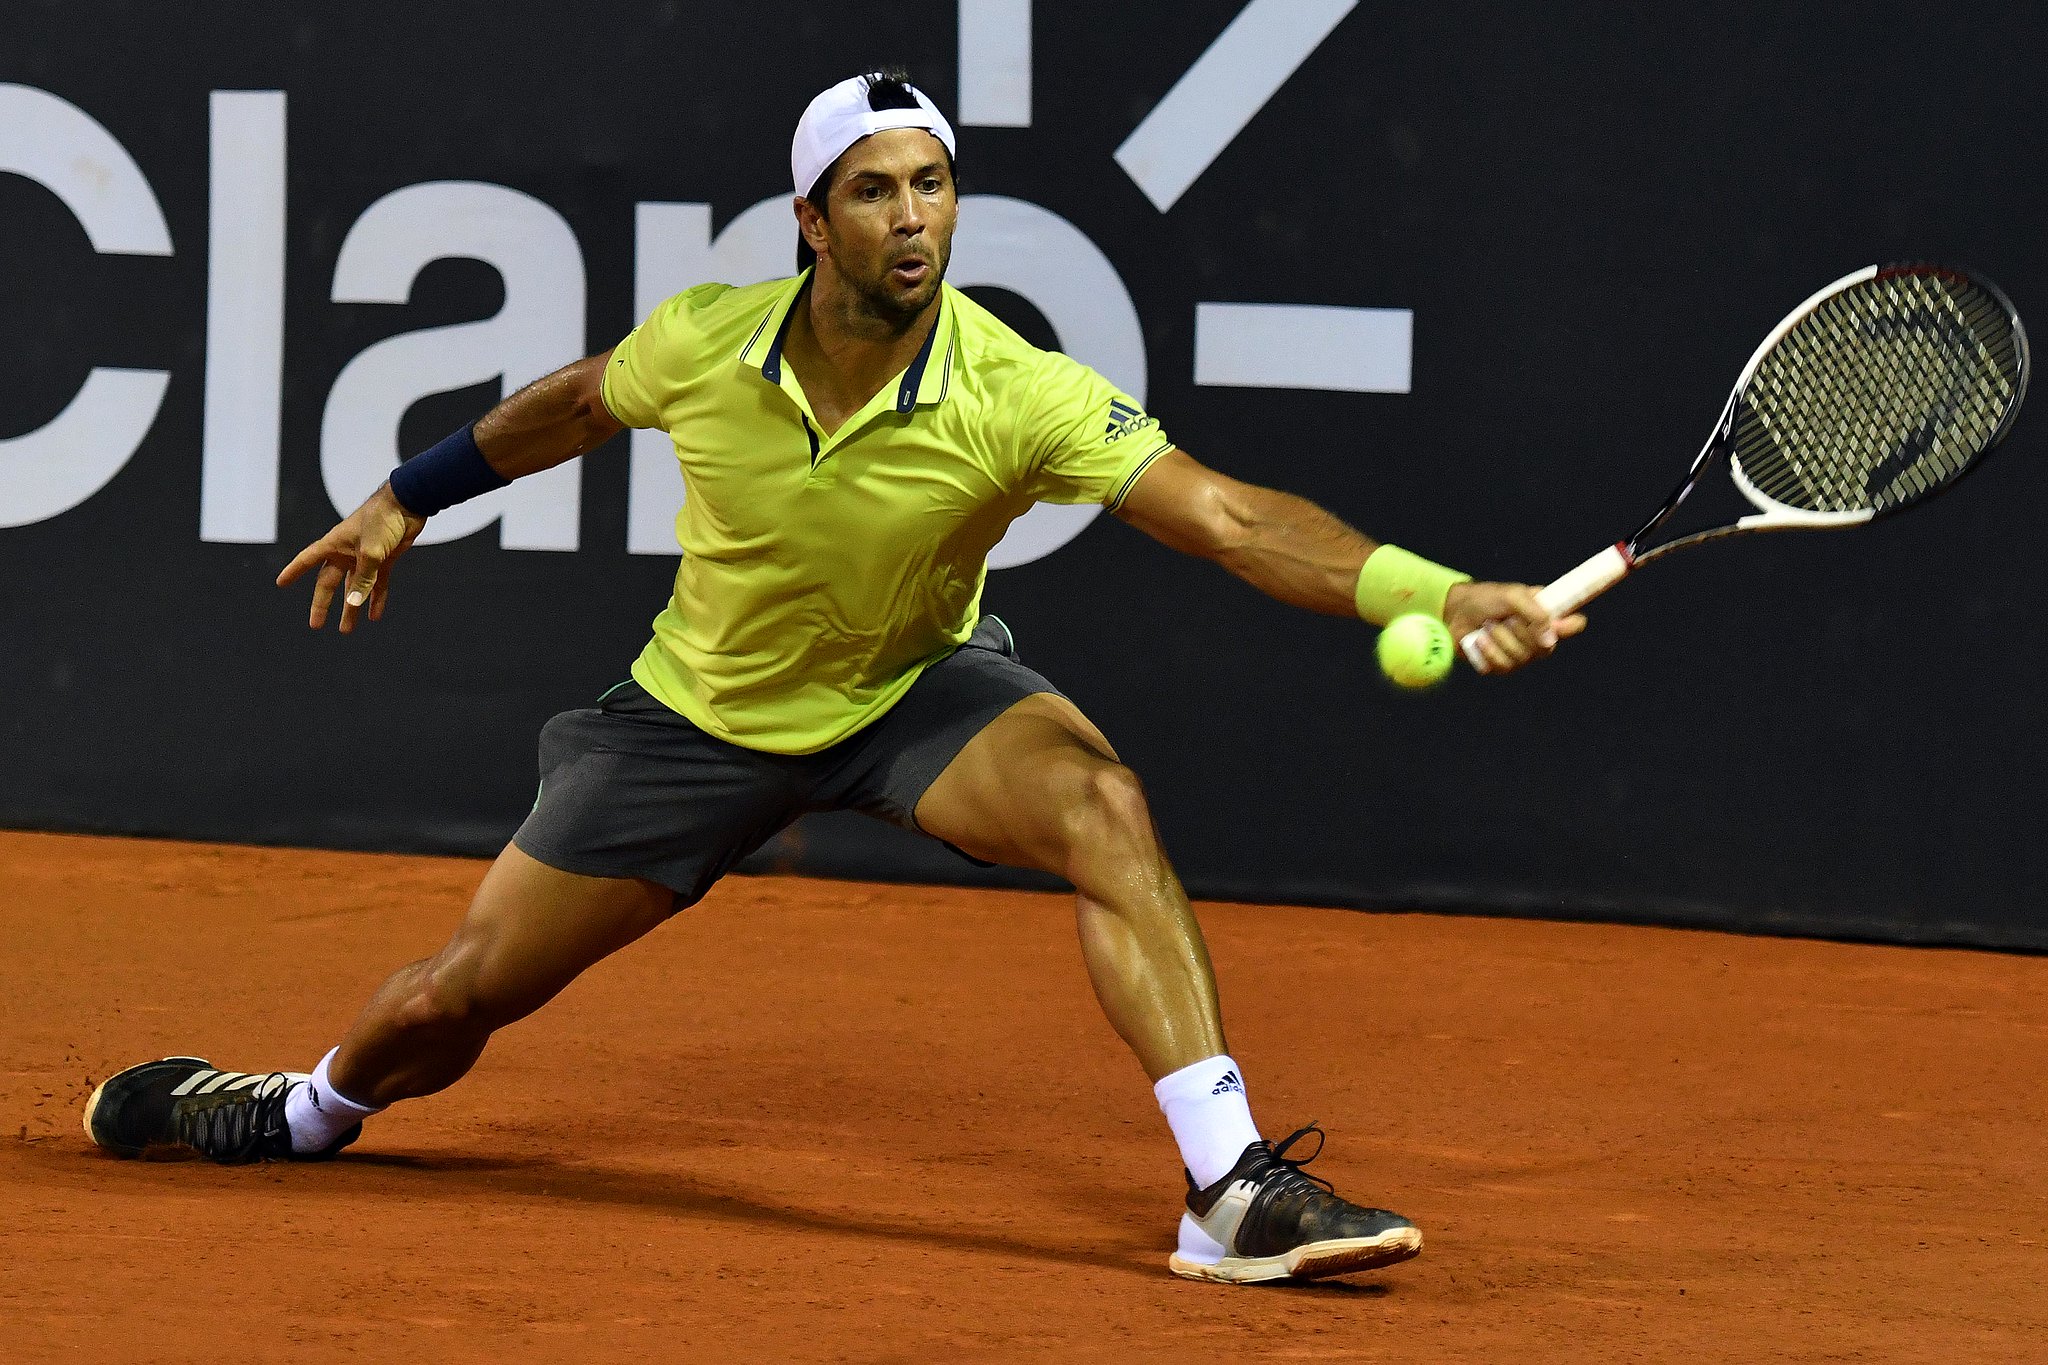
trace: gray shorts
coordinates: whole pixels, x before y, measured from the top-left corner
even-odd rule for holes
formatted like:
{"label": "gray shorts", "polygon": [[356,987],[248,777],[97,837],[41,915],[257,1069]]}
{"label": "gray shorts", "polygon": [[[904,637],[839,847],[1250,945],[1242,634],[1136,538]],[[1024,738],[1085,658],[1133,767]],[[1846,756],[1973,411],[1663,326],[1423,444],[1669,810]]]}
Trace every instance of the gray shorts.
{"label": "gray shorts", "polygon": [[921,797],[958,753],[996,717],[1027,695],[1058,690],[1017,659],[1013,637],[1000,619],[986,615],[967,644],[928,669],[884,717],[830,748],[808,755],[780,755],[747,749],[706,734],[632,681],[610,690],[595,707],[559,713],[544,726],[539,740],[541,792],[533,810],[513,838],[520,850],[551,867],[587,876],[643,878],[675,890],[682,906],[693,903],[737,863],[805,812],[852,809],[920,833],[913,814]]}

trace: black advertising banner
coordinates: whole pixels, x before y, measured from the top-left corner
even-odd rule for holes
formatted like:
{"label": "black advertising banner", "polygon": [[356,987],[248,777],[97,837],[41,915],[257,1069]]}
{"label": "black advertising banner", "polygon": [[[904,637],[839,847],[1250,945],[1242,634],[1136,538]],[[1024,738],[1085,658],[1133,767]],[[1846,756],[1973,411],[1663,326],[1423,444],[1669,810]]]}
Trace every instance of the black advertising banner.
{"label": "black advertising banner", "polygon": [[[1956,261],[1998,279],[2026,313],[2047,301],[2040,98],[2048,19],[2018,3],[1943,15],[1883,7],[1364,6],[1348,0],[1092,5],[973,0],[937,5],[355,5],[343,8],[16,1],[0,39],[0,824],[356,847],[492,852],[530,805],[539,724],[623,678],[668,590],[679,483],[662,438],[642,435],[440,517],[395,578],[389,618],[349,638],[305,630],[306,592],[270,586],[283,563],[413,452],[530,378],[616,342],[659,298],[696,281],[765,279],[792,265],[788,134],[812,93],[869,65],[901,61],[959,124],[964,200],[952,278],[1036,341],[1072,352],[1140,399],[1182,446],[1232,475],[1305,494],[1370,532],[1479,575],[1543,581],[1632,529],[1677,480],[1754,345],[1799,299],[1858,266],[1902,257]],[[1402,696],[1377,680],[1369,628],[1287,609],[1089,509],[1039,508],[1001,546],[985,600],[1145,778],[1171,853],[1197,895],[1623,919],[2048,948],[2048,916],[2032,884],[2045,744],[2036,727],[2038,412],[1976,476],[1926,510],[1850,534],[1771,537],[1679,557],[1598,602],[1592,632],[1527,674]],[[938,847],[846,815],[805,822],[755,865],[912,879],[978,876]]]}

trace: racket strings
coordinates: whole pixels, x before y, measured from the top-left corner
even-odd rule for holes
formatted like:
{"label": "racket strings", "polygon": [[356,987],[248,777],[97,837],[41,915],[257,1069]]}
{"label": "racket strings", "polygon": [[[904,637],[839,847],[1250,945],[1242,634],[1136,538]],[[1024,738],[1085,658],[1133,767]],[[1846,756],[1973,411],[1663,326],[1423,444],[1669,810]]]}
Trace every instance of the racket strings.
{"label": "racket strings", "polygon": [[1757,364],[1739,406],[1733,457],[1750,484],[1776,503],[1821,512],[1884,511],[1924,497],[1957,476],[1994,441],[2021,389],[2021,344],[2008,311],[1998,299],[1961,277],[1936,272],[1888,271],[1830,297],[1792,328]]}

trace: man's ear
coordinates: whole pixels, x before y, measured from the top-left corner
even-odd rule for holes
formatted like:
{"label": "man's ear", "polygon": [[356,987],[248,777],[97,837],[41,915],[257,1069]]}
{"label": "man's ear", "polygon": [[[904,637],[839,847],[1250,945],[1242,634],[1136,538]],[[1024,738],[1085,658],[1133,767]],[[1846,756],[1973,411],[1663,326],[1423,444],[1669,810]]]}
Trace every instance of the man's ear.
{"label": "man's ear", "polygon": [[818,255],[827,254],[826,237],[823,217],[806,197],[798,196],[793,201],[793,209],[802,239]]}

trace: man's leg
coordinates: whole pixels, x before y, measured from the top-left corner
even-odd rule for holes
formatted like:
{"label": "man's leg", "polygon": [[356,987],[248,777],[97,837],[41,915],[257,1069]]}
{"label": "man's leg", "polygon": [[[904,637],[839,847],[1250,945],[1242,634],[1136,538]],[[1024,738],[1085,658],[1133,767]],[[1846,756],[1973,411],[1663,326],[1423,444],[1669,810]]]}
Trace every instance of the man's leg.
{"label": "man's leg", "polygon": [[1212,968],[1198,923],[1163,851],[1138,779],[1073,703],[1056,693],[1036,693],[1013,704],[966,744],[919,801],[915,816],[922,829],[983,860],[1054,872],[1076,886],[1079,939],[1092,985],[1109,1021],[1146,1070],[1193,1180],[1204,1188],[1230,1171],[1257,1136],[1238,1067],[1227,1054]]}
{"label": "man's leg", "polygon": [[101,1148],[130,1157],[163,1145],[188,1147],[221,1161],[330,1156],[355,1139],[363,1119],[398,1100],[431,1093],[452,1084],[472,1067],[493,1032],[537,1009],[589,966],[644,934],[670,916],[676,896],[665,887],[637,879],[582,876],[552,868],[509,845],[491,867],[450,942],[438,954],[400,969],[376,992],[341,1046],[324,1058],[312,1074],[223,1072],[198,1058],[173,1058],[129,1068],[96,1088],[86,1108],[85,1130]]}
{"label": "man's leg", "polygon": [[470,1070],[493,1031],[536,1010],[592,964],[638,938],[709,888],[733,863],[793,818],[803,799],[802,765],[740,749],[702,733],[633,683],[613,688],[597,707],[567,711],[550,720],[540,734],[541,793],[514,840],[492,865],[453,938],[438,954],[397,971],[376,993],[342,1044],[322,1059],[311,1074],[221,1072],[199,1058],[173,1058],[129,1068],[108,1079],[87,1102],[86,1127],[98,1146],[129,1157],[155,1147],[188,1147],[219,1161],[329,1157],[355,1139],[362,1120],[392,1102],[441,1090]]}
{"label": "man's leg", "polygon": [[1226,1053],[1213,975],[1198,923],[1160,845],[1140,783],[1076,706],[1055,693],[1037,693],[1014,704],[969,741],[920,799],[914,812],[920,828],[977,858],[1057,873],[1075,884],[1081,945],[1095,993],[1113,1026],[1151,1078],[1189,1170],[1189,1191],[1171,1269],[1186,1277],[1241,1282],[1336,1275],[1392,1264],[1420,1251],[1421,1234],[1401,1216],[1352,1204],[1319,1187],[1285,1156],[1303,1130],[1275,1147],[1256,1138],[1237,1065]]}
{"label": "man's leg", "polygon": [[668,888],[638,879],[582,876],[552,868],[509,844],[491,867],[451,940],[435,955],[399,969],[375,993],[330,1060],[328,1075],[335,1090],[361,1105],[376,1108],[442,1090],[469,1072],[493,1032],[534,1012],[589,967],[657,927],[671,915],[675,898]]}
{"label": "man's leg", "polygon": [[1039,693],[1016,703],[966,746],[919,801],[915,817],[925,831],[984,861],[1048,871],[1064,877],[1077,888],[1077,926],[1091,982],[1108,1019],[1154,1082],[1197,1061],[1226,1053],[1213,972],[1199,926],[1160,844],[1138,779],[1073,703],[1055,693]]}

